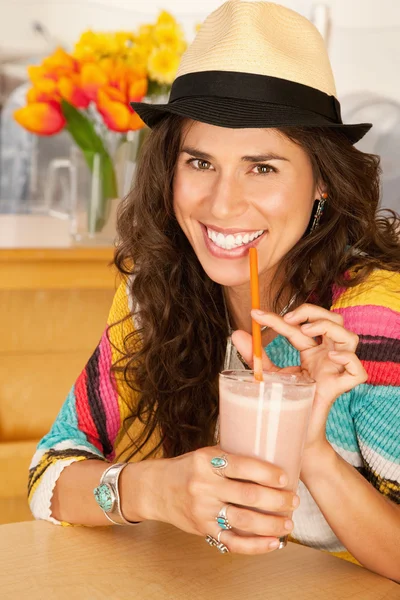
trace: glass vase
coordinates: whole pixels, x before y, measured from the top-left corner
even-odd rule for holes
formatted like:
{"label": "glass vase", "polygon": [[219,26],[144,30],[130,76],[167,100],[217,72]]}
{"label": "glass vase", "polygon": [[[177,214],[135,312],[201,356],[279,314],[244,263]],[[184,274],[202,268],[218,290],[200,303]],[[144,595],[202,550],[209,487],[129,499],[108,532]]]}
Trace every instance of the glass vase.
{"label": "glass vase", "polygon": [[[71,146],[69,156],[65,158],[55,158],[50,162],[47,172],[46,203],[50,215],[55,217],[69,219],[71,236],[77,244],[108,245],[115,243],[117,211],[120,201],[129,193],[134,175],[137,157],[145,134],[143,130],[135,132],[130,132],[125,136],[115,135],[114,145],[108,153],[96,153],[83,150],[76,145]],[[69,195],[68,210],[63,210],[58,207],[56,191],[61,179],[68,180]]]}

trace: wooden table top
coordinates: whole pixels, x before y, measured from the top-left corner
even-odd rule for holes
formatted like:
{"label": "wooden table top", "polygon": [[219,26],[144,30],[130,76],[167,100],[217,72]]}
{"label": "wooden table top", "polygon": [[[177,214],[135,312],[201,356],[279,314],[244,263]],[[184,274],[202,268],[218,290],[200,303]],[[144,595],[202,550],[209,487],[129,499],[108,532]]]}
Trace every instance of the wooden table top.
{"label": "wooden table top", "polygon": [[171,526],[154,522],[147,522],[135,527],[111,527],[95,528],[73,527],[64,528],[45,522],[33,521],[0,526],[0,596],[2,600],[46,600],[53,598],[61,600],[203,600],[211,598],[221,600],[400,600],[400,589],[398,585],[367,570],[324,553],[295,544],[289,544],[284,550],[261,556],[222,555],[207,545],[203,538],[186,534]]}

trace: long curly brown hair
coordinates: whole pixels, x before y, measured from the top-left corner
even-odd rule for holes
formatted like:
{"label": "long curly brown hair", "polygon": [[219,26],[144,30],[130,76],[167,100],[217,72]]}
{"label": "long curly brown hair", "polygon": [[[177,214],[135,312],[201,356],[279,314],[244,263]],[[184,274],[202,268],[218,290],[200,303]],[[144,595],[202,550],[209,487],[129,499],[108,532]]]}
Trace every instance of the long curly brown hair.
{"label": "long curly brown hair", "polygon": [[[223,367],[228,330],[222,287],[207,276],[176,219],[173,209],[172,187],[184,120],[172,114],[163,120],[149,134],[142,150],[132,191],[122,204],[118,220],[119,243],[114,262],[121,273],[130,277],[130,290],[136,306],[134,317],[139,326],[125,341],[123,367],[119,362],[115,366],[133,391],[129,416],[123,425],[129,435],[130,424],[137,419],[143,424],[142,433],[126,451],[128,460],[141,451],[156,429],[160,435],[160,445],[144,457],[152,456],[162,445],[164,456],[172,457],[212,444],[218,411],[218,375]],[[307,230],[302,238],[285,257],[280,267],[285,282],[275,298],[275,308],[279,305],[284,289],[297,292],[297,305],[310,299],[322,306],[330,308],[332,284],[348,287],[360,284],[374,268],[400,271],[399,216],[392,211],[383,212],[378,209],[380,168],[379,157],[356,150],[342,134],[328,128],[290,128],[280,129],[288,138],[302,146],[311,160],[315,181],[324,181],[330,194],[319,228],[312,233]],[[352,267],[356,267],[351,280],[344,275]]]}

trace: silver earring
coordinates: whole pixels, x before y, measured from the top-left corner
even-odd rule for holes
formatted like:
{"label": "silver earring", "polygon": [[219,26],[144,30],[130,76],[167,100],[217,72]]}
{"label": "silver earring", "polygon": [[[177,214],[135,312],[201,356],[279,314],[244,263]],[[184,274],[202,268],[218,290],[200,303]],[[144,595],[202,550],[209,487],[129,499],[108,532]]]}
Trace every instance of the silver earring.
{"label": "silver earring", "polygon": [[318,202],[318,205],[317,210],[314,217],[313,223],[310,230],[310,234],[314,232],[317,228],[319,225],[320,220],[324,211],[326,200],[328,196],[326,193],[323,193],[320,198]]}

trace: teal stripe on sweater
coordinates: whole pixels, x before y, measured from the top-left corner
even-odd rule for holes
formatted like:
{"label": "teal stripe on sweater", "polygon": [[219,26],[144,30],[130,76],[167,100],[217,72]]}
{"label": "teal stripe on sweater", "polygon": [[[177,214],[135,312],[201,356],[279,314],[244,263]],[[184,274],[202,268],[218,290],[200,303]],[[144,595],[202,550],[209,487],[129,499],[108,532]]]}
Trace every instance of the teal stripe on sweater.
{"label": "teal stripe on sweater", "polygon": [[350,407],[359,439],[368,446],[385,458],[400,465],[400,388],[396,386],[388,386],[363,384],[351,391],[352,398]]}
{"label": "teal stripe on sweater", "polygon": [[75,400],[74,385],[70,391],[57,417],[50,430],[42,439],[39,443],[37,449],[51,449],[55,445],[68,440],[73,443],[73,447],[78,446],[84,446],[90,451],[97,455],[102,456],[98,449],[88,442],[86,435],[78,427],[77,414]]}
{"label": "teal stripe on sweater", "polygon": [[300,366],[300,358],[299,351],[293,347],[289,341],[284,337],[280,335],[273,339],[269,345],[265,349],[267,355],[275,364],[281,368],[291,366]]}
{"label": "teal stripe on sweater", "polygon": [[340,395],[333,405],[328,416],[326,431],[328,441],[337,445],[345,450],[356,452],[360,452],[358,441],[350,410],[351,392]]}

